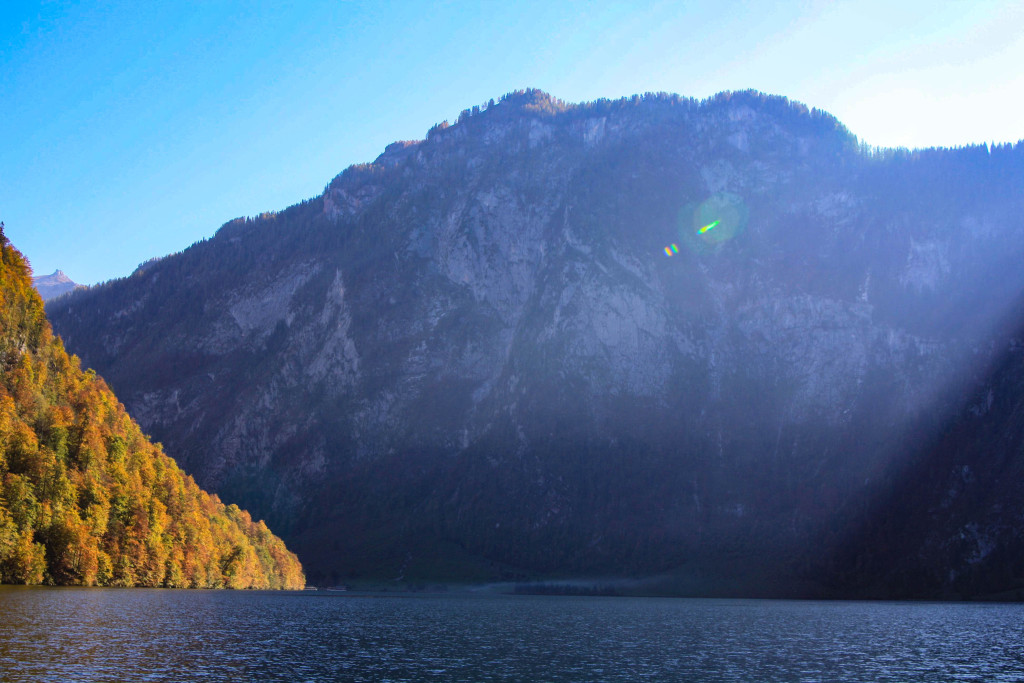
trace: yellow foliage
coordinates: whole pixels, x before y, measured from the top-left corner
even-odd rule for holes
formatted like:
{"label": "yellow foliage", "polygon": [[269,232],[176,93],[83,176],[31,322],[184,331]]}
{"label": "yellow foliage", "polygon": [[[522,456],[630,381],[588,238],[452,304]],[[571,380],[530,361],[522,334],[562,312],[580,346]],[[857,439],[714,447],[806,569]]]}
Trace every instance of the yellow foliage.
{"label": "yellow foliage", "polygon": [[77,358],[68,356],[59,338],[53,337],[23,257],[8,244],[0,229],[0,582],[35,584],[302,589],[305,581],[299,561],[261,521],[254,523],[248,513],[201,490],[158,445],[150,442],[103,381],[91,371],[82,371]]}

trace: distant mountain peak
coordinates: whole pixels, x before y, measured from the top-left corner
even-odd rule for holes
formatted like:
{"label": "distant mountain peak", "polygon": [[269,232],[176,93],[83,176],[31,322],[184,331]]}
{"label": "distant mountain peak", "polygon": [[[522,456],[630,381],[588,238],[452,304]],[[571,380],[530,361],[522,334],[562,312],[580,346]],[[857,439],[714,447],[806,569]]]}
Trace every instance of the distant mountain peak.
{"label": "distant mountain peak", "polygon": [[43,276],[34,277],[32,281],[34,286],[44,301],[48,301],[75,289],[78,285],[61,270],[57,269],[52,274]]}

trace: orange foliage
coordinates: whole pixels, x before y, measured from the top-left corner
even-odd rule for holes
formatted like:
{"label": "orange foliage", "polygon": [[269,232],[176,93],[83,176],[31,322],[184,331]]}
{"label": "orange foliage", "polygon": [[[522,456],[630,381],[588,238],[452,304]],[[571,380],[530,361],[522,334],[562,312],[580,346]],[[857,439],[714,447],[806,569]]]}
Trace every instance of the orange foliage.
{"label": "orange foliage", "polygon": [[167,456],[144,436],[103,381],[91,371],[82,371],[76,358],[68,356],[60,340],[53,336],[23,257],[6,240],[0,226],[0,582],[34,584],[300,589],[305,581],[299,561],[261,521],[254,523],[249,514],[206,493]]}

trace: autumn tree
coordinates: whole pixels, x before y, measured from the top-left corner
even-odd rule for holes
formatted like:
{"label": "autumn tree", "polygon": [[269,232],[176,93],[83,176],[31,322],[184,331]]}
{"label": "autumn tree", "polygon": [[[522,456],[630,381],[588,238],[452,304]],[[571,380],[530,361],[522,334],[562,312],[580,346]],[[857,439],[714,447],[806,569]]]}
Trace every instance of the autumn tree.
{"label": "autumn tree", "polygon": [[143,586],[158,587],[302,588],[305,580],[298,560],[262,522],[254,523],[246,512],[202,491],[160,448],[145,437],[101,378],[91,371],[82,371],[77,358],[69,357],[46,321],[42,301],[32,286],[28,263],[7,241],[0,222],[0,583]]}

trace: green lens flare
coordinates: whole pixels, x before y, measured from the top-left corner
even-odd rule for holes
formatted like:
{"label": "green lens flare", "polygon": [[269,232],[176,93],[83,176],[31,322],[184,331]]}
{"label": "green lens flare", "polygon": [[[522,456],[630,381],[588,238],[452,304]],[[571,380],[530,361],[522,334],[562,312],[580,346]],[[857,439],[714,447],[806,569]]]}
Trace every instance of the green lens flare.
{"label": "green lens flare", "polygon": [[677,227],[680,247],[699,254],[715,251],[743,233],[747,225],[749,213],[743,198],[735,193],[727,192],[719,192],[706,198],[698,204],[690,204],[679,210]]}
{"label": "green lens flare", "polygon": [[702,201],[689,203],[680,208],[677,214],[676,231],[678,244],[671,244],[663,249],[668,256],[670,248],[674,253],[688,252],[699,255],[708,255],[721,252],[729,243],[742,235],[746,229],[749,217],[749,210],[743,198],[734,192],[722,191],[705,197]]}

